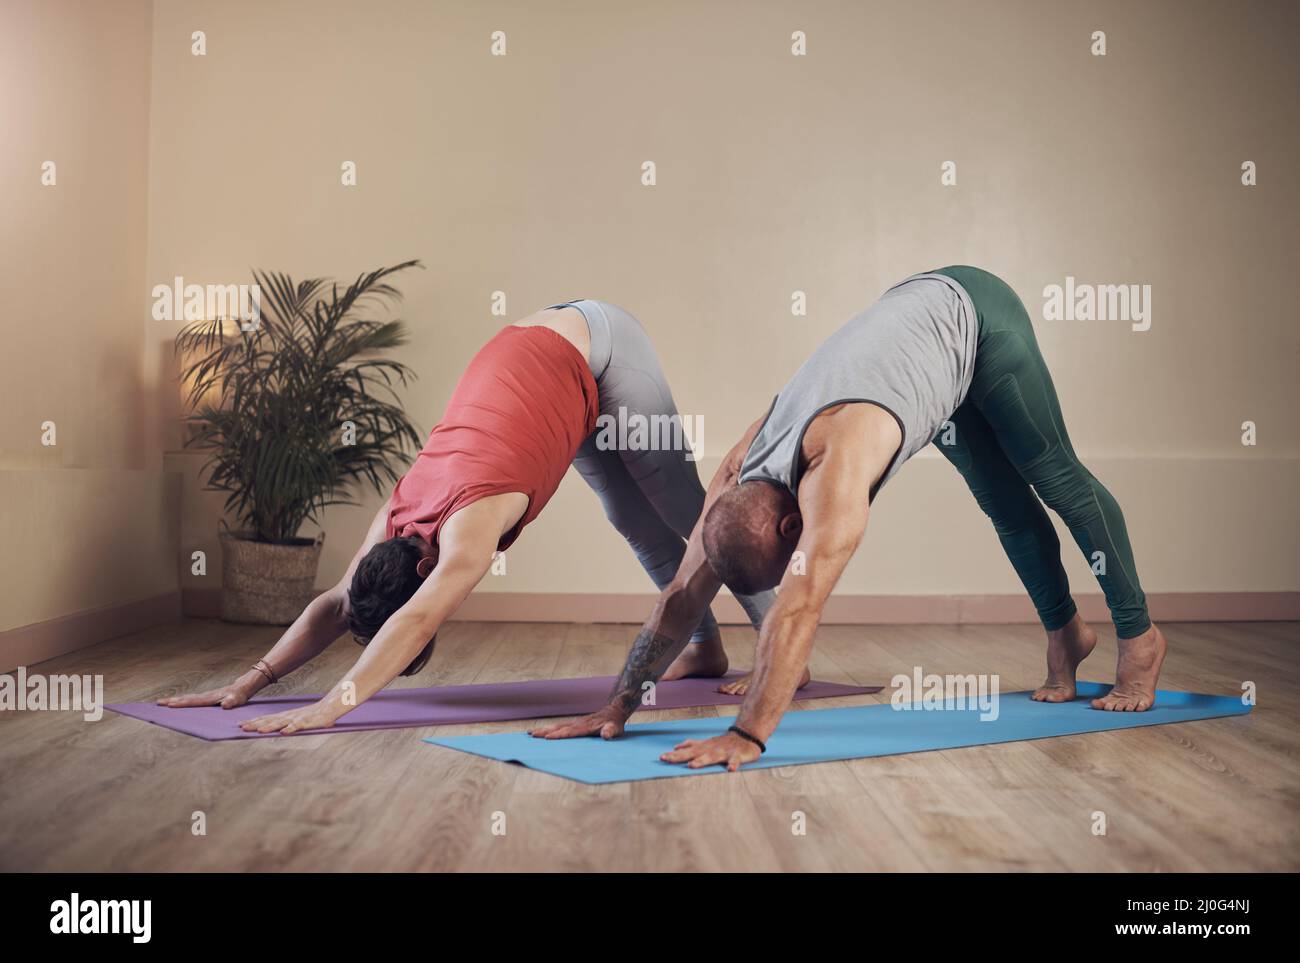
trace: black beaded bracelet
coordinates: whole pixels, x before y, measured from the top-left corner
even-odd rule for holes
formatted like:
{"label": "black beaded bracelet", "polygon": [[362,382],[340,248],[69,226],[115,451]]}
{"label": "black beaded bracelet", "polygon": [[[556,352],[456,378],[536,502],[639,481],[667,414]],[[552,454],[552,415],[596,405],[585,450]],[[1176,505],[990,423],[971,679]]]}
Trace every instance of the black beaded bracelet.
{"label": "black beaded bracelet", "polygon": [[733,732],[750,742],[758,746],[761,754],[766,753],[766,746],[764,742],[753,735],[737,726],[734,725],[729,727],[728,731]]}

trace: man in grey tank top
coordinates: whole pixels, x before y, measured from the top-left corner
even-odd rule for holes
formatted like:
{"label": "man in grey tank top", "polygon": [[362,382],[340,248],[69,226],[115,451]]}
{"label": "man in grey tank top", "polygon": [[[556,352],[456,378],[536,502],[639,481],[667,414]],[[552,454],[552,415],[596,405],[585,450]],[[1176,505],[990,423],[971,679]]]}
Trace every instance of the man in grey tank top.
{"label": "man in grey tank top", "polygon": [[1032,696],[1041,703],[1073,701],[1076,669],[1097,643],[1096,635],[1079,617],[1060,558],[1060,544],[1043,504],[1061,516],[1103,588],[1120,643],[1115,687],[1091,705],[1106,711],[1144,711],[1152,705],[1167,642],[1148,616],[1122,514],[1115,499],[1080,462],[1069,440],[1054,389],[1022,302],[1003,281],[980,269],[957,266],[907,278],[828,338],[797,371],[766,413],[728,454],[709,488],[702,520],[694,529],[677,572],[640,633],[606,707],[580,720],[537,728],[533,735],[555,738],[597,734],[612,739],[640,703],[644,683],[661,677],[722,585],[745,595],[782,586],[762,626],[753,675],[723,689],[747,695],[739,716],[724,736],[685,744],[662,757],[664,761],[735,769],[762,753],[797,688],[808,680],[806,667],[823,607],[864,534],[873,498],[913,454],[932,441],[963,476],[1034,603],[1048,637],[1046,681]]}
{"label": "man in grey tank top", "polygon": [[800,450],[806,428],[820,413],[840,404],[869,402],[891,414],[903,439],[884,474],[871,486],[870,497],[901,468],[904,462],[932,441],[942,425],[964,400],[973,374],[978,330],[973,305],[962,286],[940,274],[922,274],[892,287],[874,304],[836,331],[810,356],[781,391],[749,447],[742,464],[739,482],[764,480],[797,492],[800,472]]}

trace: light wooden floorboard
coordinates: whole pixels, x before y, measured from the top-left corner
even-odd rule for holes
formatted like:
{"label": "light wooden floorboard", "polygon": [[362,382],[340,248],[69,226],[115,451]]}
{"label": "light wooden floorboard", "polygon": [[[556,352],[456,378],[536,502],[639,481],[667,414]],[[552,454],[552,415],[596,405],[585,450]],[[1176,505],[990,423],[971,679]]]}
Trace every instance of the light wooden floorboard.
{"label": "light wooden floorboard", "polygon": [[[1247,717],[930,753],[608,786],[588,786],[420,743],[422,736],[522,730],[530,723],[515,722],[212,744],[112,714],[92,724],[69,712],[0,712],[0,870],[877,871],[974,870],[1300,870],[1300,671],[1296,623],[1167,624],[1171,647],[1162,686],[1233,694],[1248,679],[1258,686],[1259,706]],[[819,633],[813,674],[827,681],[885,685],[897,673],[997,673],[1002,692],[1032,687],[1042,680],[1043,635],[1032,626],[828,626]],[[434,659],[420,676],[395,685],[428,686],[615,674],[636,631],[627,625],[455,623],[442,630]],[[41,673],[103,674],[108,701],[131,701],[219,684],[264,653],[277,631],[193,620],[137,633],[44,663]],[[324,691],[356,657],[356,647],[344,642],[270,693]],[[1113,671],[1116,643],[1106,633],[1082,676],[1106,682]],[[724,630],[734,665],[750,665],[754,633],[739,627]],[[640,720],[729,716],[735,709],[703,708],[639,713]],[[796,712],[888,701],[889,689],[879,695],[805,703]],[[190,833],[193,813],[206,813],[207,836]],[[1107,835],[1093,835],[1094,813],[1105,813]],[[791,832],[801,813],[807,832]],[[504,817],[505,835],[491,831]]]}

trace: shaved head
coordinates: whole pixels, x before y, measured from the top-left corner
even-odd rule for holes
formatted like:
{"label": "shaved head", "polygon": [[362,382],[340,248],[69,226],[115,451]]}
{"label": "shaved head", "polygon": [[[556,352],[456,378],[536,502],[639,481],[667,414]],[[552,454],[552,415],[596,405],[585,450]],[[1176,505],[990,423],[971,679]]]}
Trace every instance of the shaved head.
{"label": "shaved head", "polygon": [[727,490],[715,502],[706,516],[703,531],[703,544],[711,567],[722,582],[735,593],[749,595],[774,587],[780,582],[799,537],[801,522],[797,501],[786,488],[762,481],[747,481]]}

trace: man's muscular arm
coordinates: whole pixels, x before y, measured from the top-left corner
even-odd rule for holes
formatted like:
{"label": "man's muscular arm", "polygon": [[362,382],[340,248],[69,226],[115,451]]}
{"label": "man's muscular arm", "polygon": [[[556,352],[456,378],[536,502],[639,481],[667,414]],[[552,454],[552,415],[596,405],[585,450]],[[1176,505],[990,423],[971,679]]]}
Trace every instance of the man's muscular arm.
{"label": "man's muscular arm", "polygon": [[699,533],[701,523],[697,523],[676,578],[660,597],[630,650],[625,666],[610,695],[608,708],[617,707],[625,720],[640,704],[647,683],[655,682],[681,652],[721,585],[705,558]]}
{"label": "man's muscular arm", "polygon": [[762,421],[754,423],[724,458],[707,491],[703,509],[689,538],[683,559],[671,584],[663,591],[633,644],[622,672],[604,708],[581,719],[541,726],[529,732],[533,736],[550,739],[594,735],[609,739],[621,733],[626,720],[640,704],[646,684],[657,680],[687,644],[692,633],[722,585],[709,565],[703,546],[703,523],[709,509],[722,492],[736,484],[745,455]]}
{"label": "man's muscular arm", "polygon": [[[807,560],[803,575],[787,569],[775,602],[760,631],[752,681],[735,726],[766,743],[793,698],[811,651],[822,609],[862,538],[869,514],[867,494],[872,479],[865,476],[859,452],[830,452],[806,471],[800,483],[799,498],[803,527],[797,546]],[[670,763],[686,763],[690,769],[721,764],[733,771],[760,756],[759,746],[734,732],[705,740],[687,740],[660,758]]]}
{"label": "man's muscular arm", "polygon": [[771,736],[791,702],[809,658],[815,633],[825,604],[862,539],[869,516],[869,505],[859,478],[849,477],[845,472],[828,471],[829,464],[803,478],[800,488],[804,523],[797,549],[805,553],[806,567],[802,575],[786,570],[778,597],[763,626],[757,645],[753,681],[735,725],[765,741]]}

